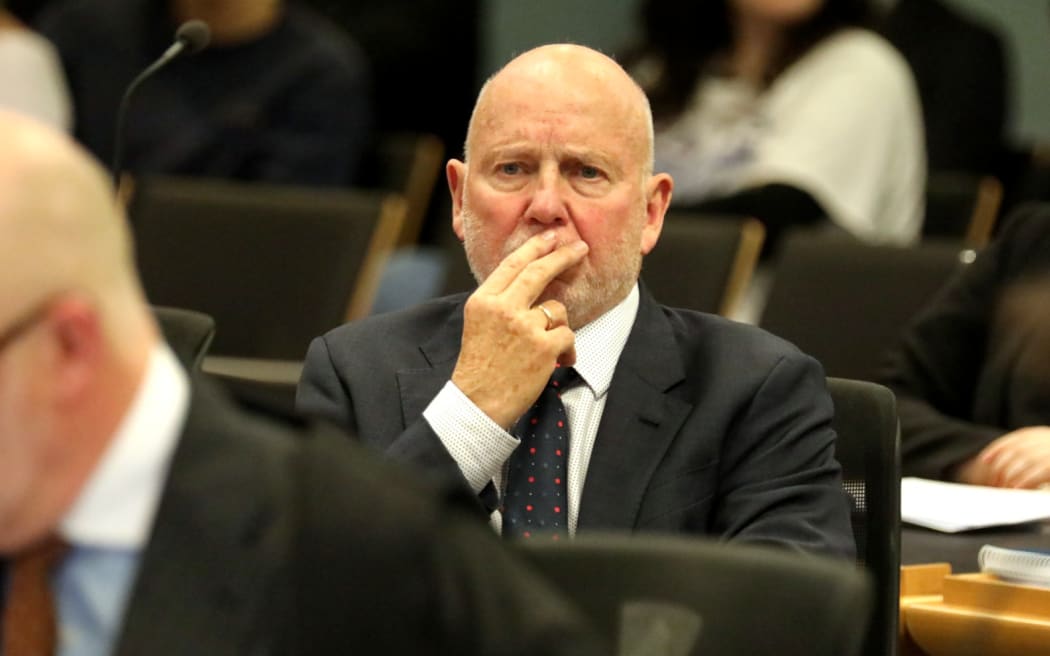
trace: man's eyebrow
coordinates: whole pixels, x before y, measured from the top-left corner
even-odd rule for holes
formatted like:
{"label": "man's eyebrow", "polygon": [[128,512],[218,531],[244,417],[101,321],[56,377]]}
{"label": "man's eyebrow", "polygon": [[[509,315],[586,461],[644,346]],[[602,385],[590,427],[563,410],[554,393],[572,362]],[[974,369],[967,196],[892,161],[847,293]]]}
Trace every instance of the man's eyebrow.
{"label": "man's eyebrow", "polygon": [[612,173],[622,173],[623,168],[618,159],[599,150],[580,148],[567,147],[558,150],[559,159],[567,159],[573,162],[587,164],[593,164]]}

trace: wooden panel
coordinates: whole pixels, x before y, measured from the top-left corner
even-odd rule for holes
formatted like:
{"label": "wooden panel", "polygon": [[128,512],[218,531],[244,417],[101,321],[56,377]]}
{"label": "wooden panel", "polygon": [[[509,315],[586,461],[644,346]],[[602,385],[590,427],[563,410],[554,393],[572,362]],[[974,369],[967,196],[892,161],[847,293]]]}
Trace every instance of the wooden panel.
{"label": "wooden panel", "polygon": [[1050,589],[1006,582],[987,574],[966,574],[947,576],[942,579],[942,595],[935,594],[938,567],[943,572],[943,566],[919,566],[929,568],[906,573],[909,568],[902,568],[902,591],[917,592],[901,599],[902,626],[906,628],[907,636],[902,636],[901,654],[925,653],[931,656],[1020,656],[1046,654],[1050,645]]}

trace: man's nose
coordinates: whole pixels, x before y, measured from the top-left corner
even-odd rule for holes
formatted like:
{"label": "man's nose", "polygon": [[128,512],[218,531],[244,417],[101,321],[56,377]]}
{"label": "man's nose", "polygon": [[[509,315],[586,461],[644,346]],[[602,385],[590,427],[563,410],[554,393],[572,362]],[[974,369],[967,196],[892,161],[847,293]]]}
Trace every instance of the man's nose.
{"label": "man's nose", "polygon": [[533,192],[526,214],[528,220],[546,224],[554,224],[567,221],[566,191],[563,187],[564,182],[557,167],[545,167],[540,170],[534,183]]}

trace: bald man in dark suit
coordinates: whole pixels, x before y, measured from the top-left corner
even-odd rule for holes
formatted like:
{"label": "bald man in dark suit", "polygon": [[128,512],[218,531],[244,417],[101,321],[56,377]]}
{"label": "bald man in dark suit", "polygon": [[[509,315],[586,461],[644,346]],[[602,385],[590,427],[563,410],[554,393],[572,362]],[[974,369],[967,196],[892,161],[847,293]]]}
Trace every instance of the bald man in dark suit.
{"label": "bald man in dark suit", "polygon": [[819,365],[789,344],[759,330],[707,315],[661,307],[638,282],[642,259],[656,244],[674,184],[669,175],[652,172],[652,121],[645,95],[613,60],[581,46],[552,45],[525,52],[488,81],[481,92],[468,131],[465,161],[451,160],[446,170],[453,201],[453,225],[480,285],[473,294],[440,299],[400,313],[379,316],[339,328],[311,343],[298,393],[299,409],[350,426],[365,442],[395,458],[467,484],[490,509],[493,527],[507,532],[508,503],[532,491],[510,490],[509,469],[523,438],[515,426],[546,389],[556,367],[573,367],[583,383],[558,390],[568,421],[567,455],[560,447],[548,467],[566,467],[547,494],[565,501],[554,507],[556,535],[594,529],[675,532],[770,544],[850,558],[854,549],[831,426],[832,408]]}

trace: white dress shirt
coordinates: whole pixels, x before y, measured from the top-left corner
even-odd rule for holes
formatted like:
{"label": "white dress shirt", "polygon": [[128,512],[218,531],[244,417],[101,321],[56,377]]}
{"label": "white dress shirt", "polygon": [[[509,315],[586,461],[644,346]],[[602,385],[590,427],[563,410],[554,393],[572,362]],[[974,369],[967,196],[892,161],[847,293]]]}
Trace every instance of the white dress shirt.
{"label": "white dress shirt", "polygon": [[[635,320],[639,303],[639,292],[636,284],[624,300],[601,316],[575,332],[577,361],[574,367],[584,382],[563,392],[561,396],[569,419],[570,439],[567,486],[569,534],[574,536],[578,522],[579,504],[591,455],[614,372]],[[473,490],[478,493],[492,480],[497,490],[503,490],[506,463],[521,441],[496,424],[462,393],[450,380],[427,407],[423,415],[457,463]],[[498,532],[501,528],[502,519],[498,510],[492,513],[492,525]]]}
{"label": "white dress shirt", "polygon": [[126,605],[142,550],[147,544],[169,467],[185,418],[189,402],[189,385],[187,376],[168,347],[161,343],[153,351],[135,398],[110,443],[73,506],[61,521],[59,533],[73,547],[56,574],[53,584],[58,612],[58,656],[101,656],[112,653],[119,634]]}

